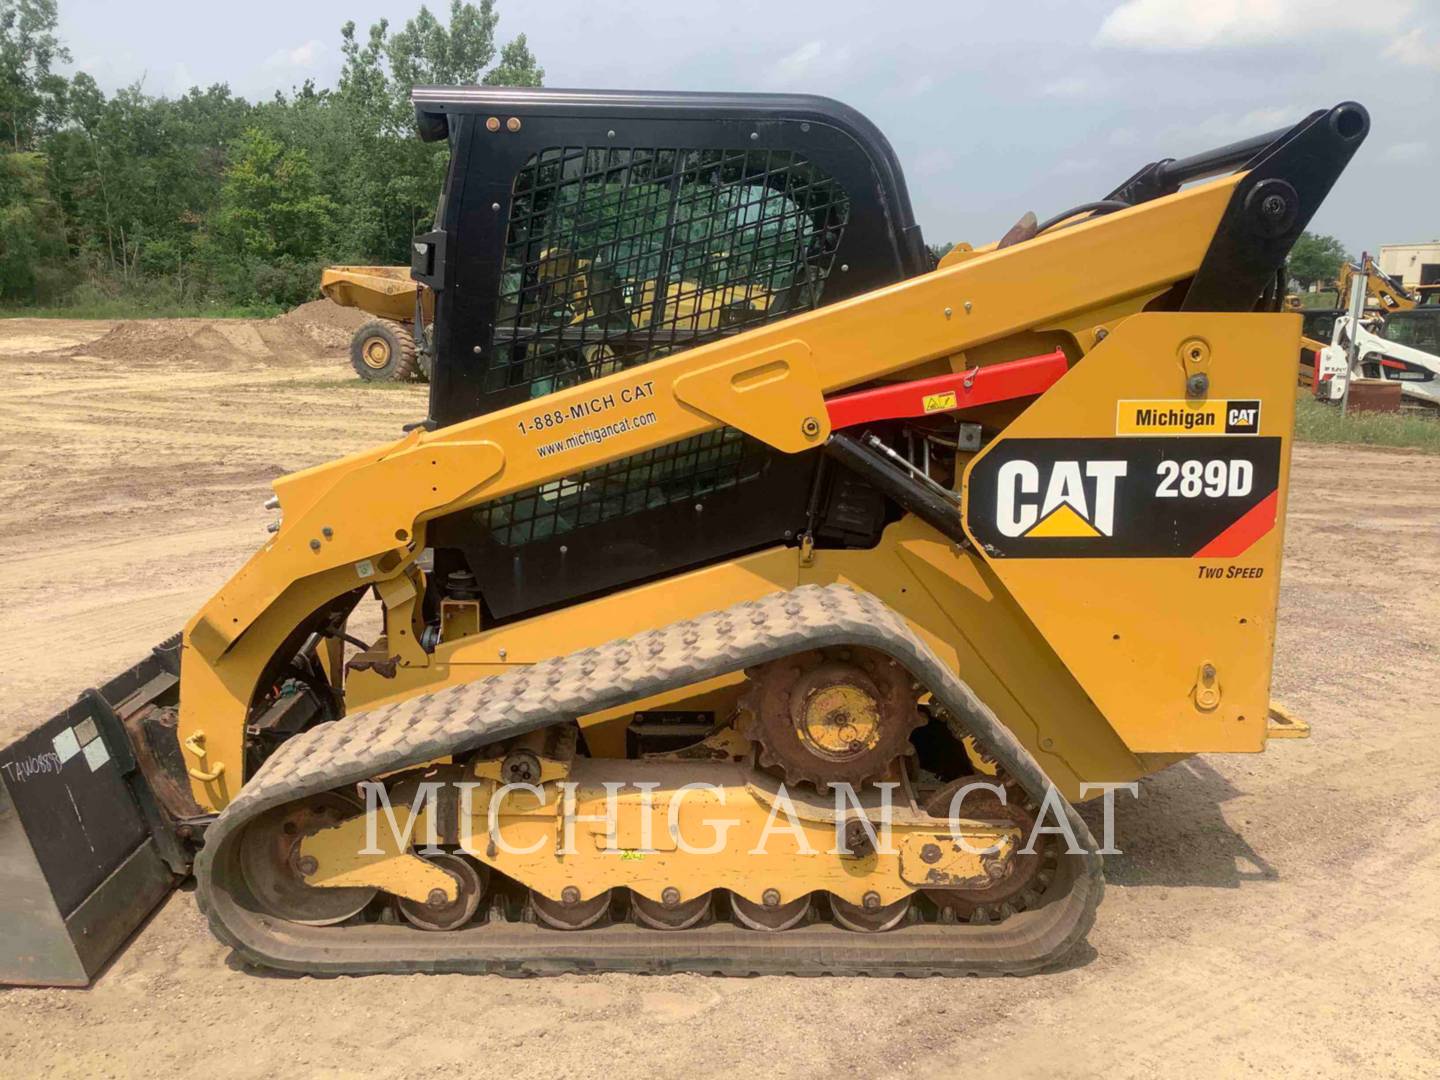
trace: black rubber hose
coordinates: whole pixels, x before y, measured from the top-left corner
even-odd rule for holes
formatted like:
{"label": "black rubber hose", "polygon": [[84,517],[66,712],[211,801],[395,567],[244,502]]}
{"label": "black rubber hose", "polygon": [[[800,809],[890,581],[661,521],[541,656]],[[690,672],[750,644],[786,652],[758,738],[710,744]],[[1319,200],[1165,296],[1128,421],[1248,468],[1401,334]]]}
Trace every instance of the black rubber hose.
{"label": "black rubber hose", "polygon": [[825,445],[825,451],[839,463],[865,479],[908,511],[929,524],[957,544],[969,544],[960,519],[958,509],[897,468],[849,434],[834,432]]}
{"label": "black rubber hose", "polygon": [[1043,233],[1071,217],[1088,212],[1099,215],[1130,208],[1130,204],[1120,200],[1108,199],[1081,204],[1042,222],[1037,228],[1036,235]]}

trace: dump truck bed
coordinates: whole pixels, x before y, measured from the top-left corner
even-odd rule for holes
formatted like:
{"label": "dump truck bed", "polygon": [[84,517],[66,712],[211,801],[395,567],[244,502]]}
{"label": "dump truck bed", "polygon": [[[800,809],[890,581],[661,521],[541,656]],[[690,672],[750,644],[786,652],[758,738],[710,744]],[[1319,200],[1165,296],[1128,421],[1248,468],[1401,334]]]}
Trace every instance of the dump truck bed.
{"label": "dump truck bed", "polygon": [[340,306],[357,308],[375,316],[401,322],[411,319],[415,312],[416,295],[420,287],[411,277],[410,266],[333,266],[323,269],[320,287],[324,296]]}

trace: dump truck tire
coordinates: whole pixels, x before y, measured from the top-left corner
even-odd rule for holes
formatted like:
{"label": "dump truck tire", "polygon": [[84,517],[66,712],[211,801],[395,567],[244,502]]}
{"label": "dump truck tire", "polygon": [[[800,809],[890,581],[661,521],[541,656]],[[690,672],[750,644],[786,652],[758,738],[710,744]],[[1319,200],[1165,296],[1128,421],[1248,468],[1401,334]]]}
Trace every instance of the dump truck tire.
{"label": "dump truck tire", "polygon": [[375,319],[363,325],[352,338],[351,349],[352,366],[361,378],[368,381],[407,381],[417,377],[418,369],[415,344],[409,329],[391,320]]}

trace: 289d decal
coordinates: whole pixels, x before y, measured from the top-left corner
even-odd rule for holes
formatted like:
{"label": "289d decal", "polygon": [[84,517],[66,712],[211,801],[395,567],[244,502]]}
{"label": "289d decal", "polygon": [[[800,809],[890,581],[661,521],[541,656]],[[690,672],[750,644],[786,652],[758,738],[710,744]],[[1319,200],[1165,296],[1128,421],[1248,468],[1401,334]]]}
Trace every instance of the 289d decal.
{"label": "289d decal", "polygon": [[1227,440],[1199,437],[1131,437],[1116,438],[1002,440],[972,466],[966,485],[966,524],[972,536],[993,557],[1234,557],[1275,525],[1281,440],[1274,437]]}

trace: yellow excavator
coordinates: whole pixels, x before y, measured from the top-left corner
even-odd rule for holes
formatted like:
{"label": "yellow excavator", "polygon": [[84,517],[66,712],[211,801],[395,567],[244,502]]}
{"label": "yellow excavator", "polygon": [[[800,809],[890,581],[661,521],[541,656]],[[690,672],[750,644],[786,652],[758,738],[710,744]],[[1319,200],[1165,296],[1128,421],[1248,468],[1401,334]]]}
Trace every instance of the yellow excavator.
{"label": "yellow excavator", "polygon": [[[191,874],[208,924],[244,964],[293,972],[1025,974],[1064,964],[1096,918],[1112,836],[1097,836],[1075,808],[1195,753],[1255,753],[1306,730],[1270,705],[1270,680],[1293,423],[1298,316],[1283,312],[1285,256],[1367,134],[1368,113],[1348,101],[1279,130],[1191,157],[1150,161],[1110,191],[934,265],[915,223],[899,162],[881,133],[851,108],[813,96],[441,88],[415,90],[419,134],[452,150],[436,229],[415,239],[412,276],[435,296],[429,413],[397,440],[275,480],[270,537],[175,637],[0,754],[0,977],[12,982],[83,984],[178,879]],[[587,278],[585,304],[553,318],[558,250]],[[599,269],[616,282],[656,282],[613,307],[593,297]]]}
{"label": "yellow excavator", "polygon": [[1421,298],[1411,293],[1400,283],[1382,271],[1368,253],[1363,253],[1360,266],[1347,261],[1342,262],[1336,281],[1337,307],[1344,307],[1350,294],[1354,277],[1359,274],[1364,276],[1366,297],[1365,306],[1367,313],[1386,314],[1393,312],[1412,310],[1421,304]]}

